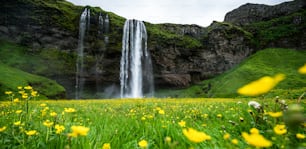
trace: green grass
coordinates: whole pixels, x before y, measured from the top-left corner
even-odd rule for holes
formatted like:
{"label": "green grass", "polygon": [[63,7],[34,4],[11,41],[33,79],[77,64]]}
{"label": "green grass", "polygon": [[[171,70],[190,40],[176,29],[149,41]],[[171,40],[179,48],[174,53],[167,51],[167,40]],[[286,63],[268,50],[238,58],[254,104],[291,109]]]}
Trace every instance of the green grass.
{"label": "green grass", "polygon": [[[273,76],[279,73],[282,73],[286,75],[286,79],[280,83],[274,90],[264,96],[268,97],[272,97],[279,96],[283,98],[296,98],[302,94],[306,89],[306,76],[298,73],[297,71],[299,67],[303,66],[306,62],[305,58],[306,56],[306,52],[287,49],[266,49],[257,52],[253,55],[234,68],[212,79],[208,80],[202,82],[198,85],[193,86],[187,89],[174,91],[162,91],[156,94],[159,96],[186,97],[236,97],[239,95],[236,93],[237,89],[250,82],[258,79],[264,76]],[[211,87],[209,89],[208,85],[209,83]]]}
{"label": "green grass", "polygon": [[46,78],[28,73],[21,70],[10,67],[1,63],[0,64],[0,98],[3,99],[5,90],[6,91],[17,91],[17,87],[20,86],[28,86],[28,85],[32,86],[35,90],[39,91],[41,98],[45,99],[48,98],[61,98],[65,96],[65,89],[54,81],[51,80]]}
{"label": "green grass", "polygon": [[[286,16],[283,16],[266,21],[256,22],[249,25],[242,27],[250,32],[254,33],[254,39],[257,43],[259,47],[265,47],[270,43],[278,40],[284,38],[288,38],[288,40],[295,41],[299,41],[303,33],[301,31],[305,30],[306,23],[305,22],[306,11],[305,9]],[[301,22],[296,22],[298,20]]]}
{"label": "green grass", "polygon": [[0,62],[15,68],[21,69],[21,70],[35,74],[44,76],[51,77],[58,75],[74,75],[75,69],[76,54],[71,54],[67,52],[54,49],[49,49],[33,50],[29,48],[22,46],[17,45],[13,43],[4,41],[0,41]]}
{"label": "green grass", "polygon": [[[256,128],[260,130],[260,134],[273,143],[272,148],[288,147],[290,145],[301,146],[303,141],[295,138],[295,133],[304,133],[302,126],[297,123],[293,124],[297,130],[288,129],[287,133],[283,135],[276,135],[273,131],[273,127],[277,124],[283,123],[283,118],[274,118],[268,115],[263,115],[247,105],[248,100],[234,99],[132,99],[110,100],[87,100],[29,101],[29,113],[26,112],[23,100],[19,103],[0,102],[0,128],[7,127],[4,131],[0,132],[0,148],[56,148],[60,149],[65,148],[83,149],[102,148],[103,143],[110,143],[111,148],[129,149],[140,148],[137,143],[145,139],[148,143],[148,149],[169,149],[173,148],[177,149],[196,148],[253,148],[247,144],[241,135],[242,132],[248,132],[252,128]],[[194,143],[187,139],[181,131],[186,128],[192,128],[211,136],[211,140],[204,141],[200,143]],[[84,136],[80,136],[73,138],[68,136],[72,131],[70,126],[82,126],[89,128],[89,132]],[[265,103],[267,112],[284,110],[279,105],[271,100],[260,101]],[[65,130],[59,134],[54,133],[56,124],[65,126]],[[34,130],[39,133],[29,137],[25,132],[30,130]],[[54,123],[49,128],[43,124],[48,120]],[[74,108],[75,112],[65,112],[65,108]],[[231,139],[238,139],[237,146],[231,143]],[[222,136],[227,133],[231,135],[227,141]],[[165,142],[165,137],[171,137],[171,142]],[[184,127],[178,123],[182,121],[187,122]],[[20,121],[21,125],[16,126],[14,123]],[[19,110],[23,110],[19,115],[15,112]],[[51,116],[52,111],[56,113],[56,116]],[[299,106],[306,106],[304,102]],[[253,114],[250,114],[248,110],[251,110]],[[295,101],[286,101],[290,103]]]}

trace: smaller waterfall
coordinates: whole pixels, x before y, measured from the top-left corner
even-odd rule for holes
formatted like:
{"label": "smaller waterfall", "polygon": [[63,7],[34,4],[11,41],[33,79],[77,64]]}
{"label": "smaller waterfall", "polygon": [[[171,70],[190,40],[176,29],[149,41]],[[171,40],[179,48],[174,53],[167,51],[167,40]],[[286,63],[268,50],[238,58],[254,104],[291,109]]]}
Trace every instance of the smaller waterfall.
{"label": "smaller waterfall", "polygon": [[149,52],[147,48],[147,34],[145,26],[142,21],[132,20],[127,20],[124,25],[124,30],[122,42],[122,54],[120,66],[120,72],[121,98],[127,97],[136,98],[141,98],[144,94],[148,94],[149,96],[153,96],[154,88],[153,75],[151,58]]}
{"label": "smaller waterfall", "polygon": [[76,89],[75,94],[76,92],[75,98],[78,99],[81,97],[82,97],[84,84],[85,79],[84,76],[84,40],[86,29],[89,29],[90,23],[89,25],[90,19],[90,10],[86,8],[85,9],[80,16],[79,27],[79,36],[77,53],[76,70],[76,83],[75,87]]}
{"label": "smaller waterfall", "polygon": [[[109,18],[108,14],[106,14],[104,22],[104,33],[107,34],[109,33]],[[109,39],[108,35],[105,35],[104,37],[104,41],[106,45],[108,44],[109,40]]]}

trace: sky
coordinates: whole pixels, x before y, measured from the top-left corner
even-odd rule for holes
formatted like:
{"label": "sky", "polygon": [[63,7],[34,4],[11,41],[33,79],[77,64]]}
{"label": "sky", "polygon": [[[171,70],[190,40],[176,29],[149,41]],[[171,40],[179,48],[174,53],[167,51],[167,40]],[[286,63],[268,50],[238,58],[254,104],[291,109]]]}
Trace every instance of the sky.
{"label": "sky", "polygon": [[89,5],[94,7],[97,6],[106,11],[110,11],[118,15],[128,19],[135,19],[144,21],[152,23],[165,23],[188,24],[196,24],[205,27],[210,25],[214,21],[223,21],[226,13],[246,3],[252,3],[272,5],[278,4],[289,0],[67,0],[77,5],[85,6]]}

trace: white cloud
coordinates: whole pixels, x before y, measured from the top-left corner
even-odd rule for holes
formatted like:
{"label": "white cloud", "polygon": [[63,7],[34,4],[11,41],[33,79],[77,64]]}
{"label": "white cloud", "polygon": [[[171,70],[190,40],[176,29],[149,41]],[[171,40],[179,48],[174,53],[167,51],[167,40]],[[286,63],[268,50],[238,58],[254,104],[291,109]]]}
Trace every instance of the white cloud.
{"label": "white cloud", "polygon": [[83,5],[98,6],[107,11],[115,12],[116,14],[129,19],[135,19],[147,21],[153,23],[168,23],[191,24],[197,24],[203,26],[207,26],[214,20],[223,21],[225,14],[230,11],[246,3],[255,3],[272,5],[280,3],[289,0],[236,0],[232,1],[228,0],[85,0],[67,0],[77,5]]}

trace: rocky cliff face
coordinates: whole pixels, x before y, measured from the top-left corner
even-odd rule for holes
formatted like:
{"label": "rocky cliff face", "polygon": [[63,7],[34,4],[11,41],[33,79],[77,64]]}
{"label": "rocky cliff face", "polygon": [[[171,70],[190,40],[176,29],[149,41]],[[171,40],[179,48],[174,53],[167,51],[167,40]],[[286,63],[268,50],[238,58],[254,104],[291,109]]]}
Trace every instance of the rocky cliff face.
{"label": "rocky cliff face", "polygon": [[[155,24],[145,23],[148,34],[148,48],[151,53],[153,64],[153,68],[156,88],[185,88],[202,80],[210,78],[231,68],[253,53],[256,49],[256,43],[254,33],[252,29],[246,30],[229,23],[213,22],[209,27],[205,28],[195,25]],[[13,41],[18,44],[25,45],[31,50],[33,54],[41,56],[46,62],[40,64],[53,69],[32,68],[29,64],[24,64],[17,66],[26,71],[48,77],[54,79],[66,88],[69,99],[74,97],[76,51],[78,43],[78,30],[79,16],[85,8],[75,6],[63,0],[54,1],[52,0],[38,1],[28,0],[16,0],[14,1],[7,1],[0,6],[0,39]],[[115,94],[119,84],[119,76],[121,52],[122,31],[123,25],[125,19],[108,12],[101,10],[100,8],[88,7],[91,11],[90,28],[86,35],[84,43],[85,49],[84,65],[86,98],[94,98],[109,97]],[[99,26],[98,19],[100,14],[109,15],[110,23],[109,33],[99,33]],[[227,21],[240,25],[239,20],[237,24],[236,10],[226,17]],[[260,9],[269,9],[264,6],[259,5]],[[251,19],[242,23],[256,21]],[[46,53],[43,51],[50,51],[48,55],[40,53]],[[57,54],[52,53],[51,51],[57,51]],[[52,59],[49,55],[53,55]]]}
{"label": "rocky cliff face", "polygon": [[304,0],[293,0],[295,1],[282,3],[278,5],[272,6],[265,5],[261,4],[254,4],[248,3],[239,7],[240,8],[234,9],[234,10],[227,13],[224,20],[226,22],[241,26],[250,24],[255,22],[264,21],[283,16],[293,13],[306,8],[306,1]]}

